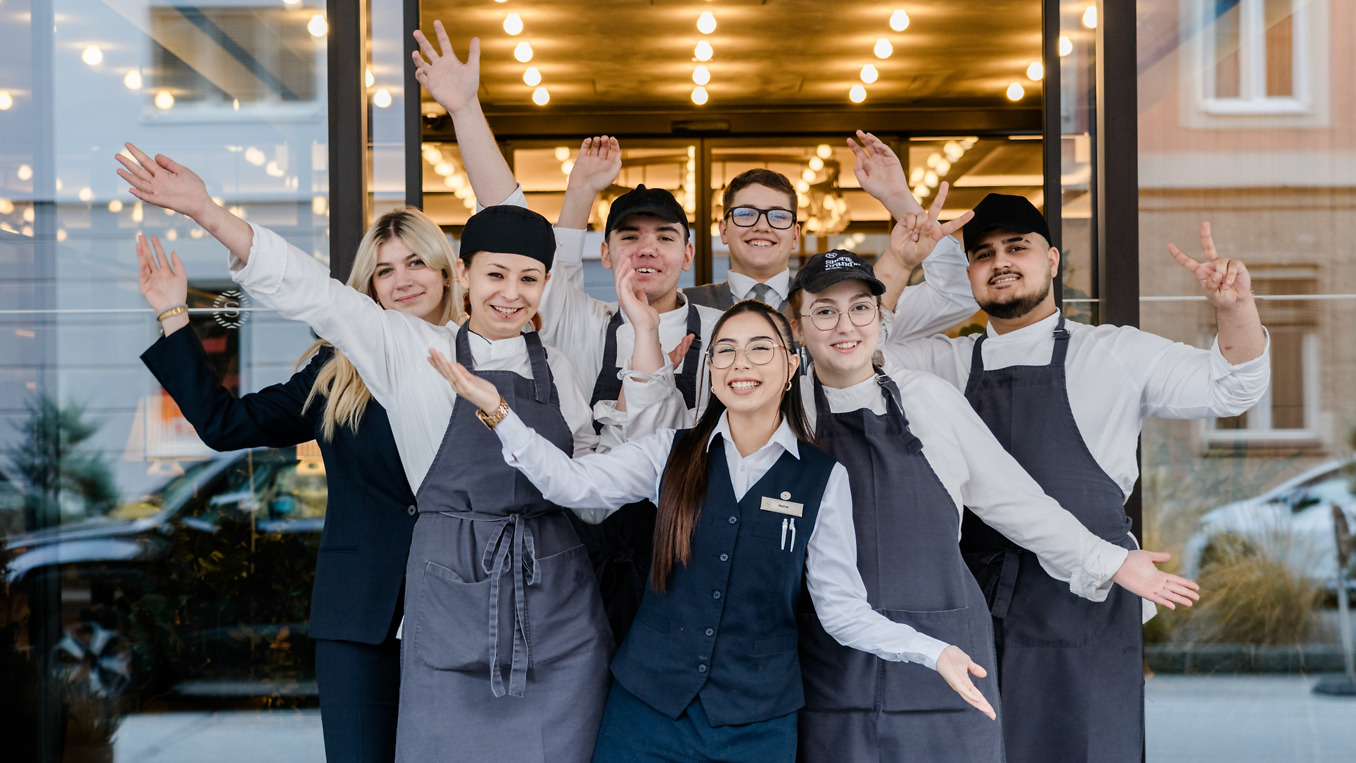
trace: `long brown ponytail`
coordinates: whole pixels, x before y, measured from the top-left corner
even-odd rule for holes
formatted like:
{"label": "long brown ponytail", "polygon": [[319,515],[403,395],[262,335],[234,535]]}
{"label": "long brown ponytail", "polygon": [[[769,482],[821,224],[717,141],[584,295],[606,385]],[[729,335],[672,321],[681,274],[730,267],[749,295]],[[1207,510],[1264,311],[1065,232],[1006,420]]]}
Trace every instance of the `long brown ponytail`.
{"label": "long brown ponytail", "polygon": [[[674,446],[663,472],[653,540],[653,560],[649,585],[662,593],[676,564],[686,565],[691,559],[691,537],[705,497],[709,480],[706,444],[726,407],[716,396],[710,395],[705,410],[693,428]],[[711,335],[713,345],[727,319],[743,313],[756,313],[767,319],[790,353],[794,351],[795,344],[789,324],[784,316],[761,301],[745,300],[729,308],[716,323]],[[779,408],[781,415],[789,423],[798,441],[814,443],[813,430],[809,424],[799,388],[800,373],[791,372],[791,389],[783,393]]]}

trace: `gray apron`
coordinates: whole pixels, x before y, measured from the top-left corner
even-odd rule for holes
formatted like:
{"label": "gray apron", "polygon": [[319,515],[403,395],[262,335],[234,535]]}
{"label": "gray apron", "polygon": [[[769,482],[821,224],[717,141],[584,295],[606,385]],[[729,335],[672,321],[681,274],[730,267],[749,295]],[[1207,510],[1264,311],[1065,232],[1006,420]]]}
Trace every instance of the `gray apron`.
{"label": "gray apron", "polygon": [[[859,567],[871,607],[895,622],[907,623],[923,633],[959,647],[989,671],[989,677],[974,681],[996,710],[999,706],[993,639],[987,605],[956,544],[960,520],[954,501],[924,456],[922,443],[910,430],[895,382],[879,370],[876,377],[888,409],[881,417],[866,409],[833,414],[818,379],[814,380],[817,443],[846,467],[850,478]],[[1001,726],[965,702],[937,672],[921,665],[893,662],[840,645],[828,635],[812,612],[801,619],[801,658],[806,704],[800,715],[799,759],[811,763],[822,761],[1003,761]]]}
{"label": "gray apron", "polygon": [[[1105,603],[1095,603],[1077,596],[1043,570],[1034,554],[1018,547],[967,511],[960,546],[991,607],[998,658],[1006,751],[1009,761],[1085,761],[1138,763],[1141,759],[1144,714],[1141,599],[1114,585]],[[1019,366],[985,371],[982,358],[983,335],[976,341],[965,395],[996,438],[1043,489],[1097,536],[1122,547],[1133,548],[1121,489],[1092,457],[1076,425],[1069,402],[1064,368],[1070,337],[1061,314],[1055,333],[1054,351],[1049,366]]]}
{"label": "gray apron", "polygon": [[[412,763],[438,760],[586,761],[591,757],[608,686],[607,666],[613,646],[586,554],[562,509],[549,503],[522,473],[505,463],[499,438],[475,417],[475,406],[457,397],[443,442],[416,497],[418,514],[408,562],[397,758]],[[537,333],[524,334],[534,378],[528,379],[509,371],[480,371],[477,375],[493,383],[523,421],[568,454],[572,448],[572,435],[560,412],[545,353]],[[457,360],[475,370],[466,328],[457,333]]]}

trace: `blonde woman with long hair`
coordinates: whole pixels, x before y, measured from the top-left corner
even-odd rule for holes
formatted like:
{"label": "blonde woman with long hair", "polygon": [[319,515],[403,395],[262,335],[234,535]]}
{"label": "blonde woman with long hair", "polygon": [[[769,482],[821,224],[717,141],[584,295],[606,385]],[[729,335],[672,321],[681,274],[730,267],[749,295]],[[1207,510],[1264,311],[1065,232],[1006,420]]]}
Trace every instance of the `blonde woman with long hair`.
{"label": "blonde woman with long hair", "polygon": [[[236,398],[222,387],[195,332],[186,329],[187,274],[174,252],[167,259],[159,241],[140,239],[137,248],[142,293],[159,317],[165,334],[141,356],[208,447],[223,451],[258,446],[286,447],[317,439],[326,467],[329,496],[314,582],[309,635],[316,640],[316,666],[327,760],[332,761],[388,761],[394,758],[400,672],[399,641],[394,637],[400,617],[405,565],[415,521],[414,501],[385,410],[373,397],[350,361],[326,341],[318,340],[302,356],[297,365],[306,364],[288,381]],[[347,285],[388,309],[438,326],[461,320],[461,291],[454,289],[454,253],[439,226],[416,208],[402,208],[386,213],[371,226],[359,246]]]}

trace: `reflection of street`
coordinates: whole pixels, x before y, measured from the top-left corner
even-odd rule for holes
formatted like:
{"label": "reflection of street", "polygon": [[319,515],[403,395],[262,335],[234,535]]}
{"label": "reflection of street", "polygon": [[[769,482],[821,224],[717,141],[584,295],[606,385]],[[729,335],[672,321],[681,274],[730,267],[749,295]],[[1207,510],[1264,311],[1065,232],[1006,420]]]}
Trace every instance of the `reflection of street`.
{"label": "reflection of street", "polygon": [[[1199,676],[1157,675],[1146,682],[1147,760],[1157,763],[1224,761],[1231,763],[1275,763],[1279,761],[1349,760],[1356,743],[1356,699],[1339,699],[1313,695],[1314,676]],[[318,709],[167,713],[132,715],[124,718],[115,740],[116,762],[165,763],[205,759],[203,751],[210,751],[210,760],[223,763],[270,760],[294,763],[325,760]]]}

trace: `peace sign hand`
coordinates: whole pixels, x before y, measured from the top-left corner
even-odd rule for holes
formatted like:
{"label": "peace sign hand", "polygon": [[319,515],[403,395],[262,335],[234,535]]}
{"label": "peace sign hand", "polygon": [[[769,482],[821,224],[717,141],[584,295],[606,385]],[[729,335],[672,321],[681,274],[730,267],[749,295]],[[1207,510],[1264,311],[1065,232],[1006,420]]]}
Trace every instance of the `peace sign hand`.
{"label": "peace sign hand", "polygon": [[949,190],[949,183],[943,182],[938,189],[934,202],[926,213],[919,212],[902,216],[892,231],[887,252],[898,259],[905,268],[909,271],[921,264],[943,238],[957,231],[973,217],[972,210],[945,224],[940,224],[938,220]]}
{"label": "peace sign hand", "polygon": [[434,21],[434,28],[441,53],[434,47],[420,30],[414,30],[413,35],[421,50],[411,53],[416,68],[416,78],[437,102],[453,114],[477,103],[480,61],[480,43],[478,38],[472,38],[469,44],[467,61],[463,63],[457,56],[441,21]]}
{"label": "peace sign hand", "polygon": [[1250,276],[1245,266],[1240,260],[1221,257],[1214,246],[1209,222],[1202,222],[1200,227],[1204,262],[1198,262],[1171,243],[1167,245],[1168,252],[1182,267],[1196,276],[1207,299],[1217,310],[1229,310],[1252,301]]}
{"label": "peace sign hand", "polygon": [[436,349],[430,349],[428,359],[430,364],[449,381],[455,394],[476,406],[484,413],[489,414],[498,408],[500,395],[496,387],[490,382],[472,373],[461,364],[451,362]]}

